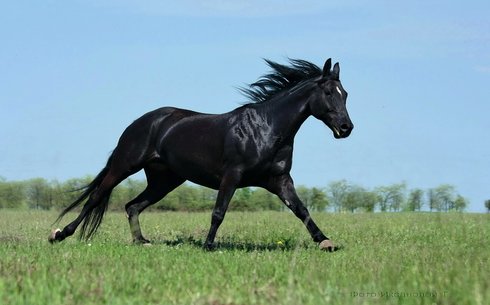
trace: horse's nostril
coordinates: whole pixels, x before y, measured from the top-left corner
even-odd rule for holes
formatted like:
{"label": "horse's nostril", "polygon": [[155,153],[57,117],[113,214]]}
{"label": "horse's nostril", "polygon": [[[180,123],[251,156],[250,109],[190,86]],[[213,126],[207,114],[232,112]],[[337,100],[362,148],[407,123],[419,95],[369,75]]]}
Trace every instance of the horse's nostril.
{"label": "horse's nostril", "polygon": [[340,127],[342,131],[348,131],[350,128],[348,124],[345,123],[340,126]]}

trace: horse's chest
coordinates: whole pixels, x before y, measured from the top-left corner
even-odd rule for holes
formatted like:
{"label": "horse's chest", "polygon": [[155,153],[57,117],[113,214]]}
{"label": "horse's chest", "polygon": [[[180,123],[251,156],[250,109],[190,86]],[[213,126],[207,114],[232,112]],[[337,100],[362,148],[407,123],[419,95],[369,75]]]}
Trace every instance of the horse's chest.
{"label": "horse's chest", "polygon": [[271,162],[270,166],[270,170],[271,174],[278,175],[282,174],[287,173],[291,170],[292,162],[292,153],[293,149],[292,146],[285,146],[278,150],[274,156]]}
{"label": "horse's chest", "polygon": [[268,153],[263,155],[251,162],[252,166],[249,167],[250,172],[252,172],[260,176],[267,175],[281,175],[287,173],[291,170],[292,162],[292,148],[287,147],[277,150],[273,153],[269,151]]}

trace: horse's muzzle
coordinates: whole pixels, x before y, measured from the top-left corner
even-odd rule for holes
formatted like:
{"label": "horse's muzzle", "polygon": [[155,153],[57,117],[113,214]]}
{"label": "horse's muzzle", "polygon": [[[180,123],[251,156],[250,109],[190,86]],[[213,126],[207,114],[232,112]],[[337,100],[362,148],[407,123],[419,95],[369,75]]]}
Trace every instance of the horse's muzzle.
{"label": "horse's muzzle", "polygon": [[354,127],[352,123],[350,122],[346,122],[348,123],[343,123],[338,126],[335,126],[331,128],[333,132],[335,138],[338,139],[344,138],[348,137],[351,133]]}

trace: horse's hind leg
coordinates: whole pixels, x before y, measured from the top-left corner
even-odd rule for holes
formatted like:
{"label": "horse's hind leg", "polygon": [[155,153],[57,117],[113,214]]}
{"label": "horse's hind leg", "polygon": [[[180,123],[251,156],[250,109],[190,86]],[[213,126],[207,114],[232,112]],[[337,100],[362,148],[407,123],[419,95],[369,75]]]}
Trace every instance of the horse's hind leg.
{"label": "horse's hind leg", "polygon": [[133,200],[126,204],[125,208],[127,213],[130,228],[134,243],[138,243],[145,244],[150,242],[142,236],[139,220],[139,215],[144,209],[160,200],[178,186],[182,184],[185,180],[164,167],[164,165],[153,164],[145,167],[145,172],[148,184],[145,190]]}
{"label": "horse's hind leg", "polygon": [[123,176],[115,174],[113,171],[109,170],[109,171],[102,180],[99,186],[91,193],[89,198],[83,207],[78,217],[73,221],[67,225],[61,230],[58,229],[53,232],[49,239],[50,242],[57,241],[61,241],[70,236],[73,235],[76,230],[81,223],[94,209],[100,205],[106,205],[112,191],[115,186],[127,177],[126,175]]}

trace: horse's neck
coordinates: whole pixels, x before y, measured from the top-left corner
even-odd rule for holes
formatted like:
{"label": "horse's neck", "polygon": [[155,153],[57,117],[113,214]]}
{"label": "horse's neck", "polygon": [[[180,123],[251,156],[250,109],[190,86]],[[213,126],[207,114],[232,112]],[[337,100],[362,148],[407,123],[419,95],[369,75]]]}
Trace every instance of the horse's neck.
{"label": "horse's neck", "polygon": [[268,120],[271,124],[274,133],[278,133],[282,137],[293,138],[303,123],[310,115],[310,111],[307,102],[307,96],[299,93],[297,94],[289,95],[274,101],[271,101],[269,105],[264,105],[267,109]]}

